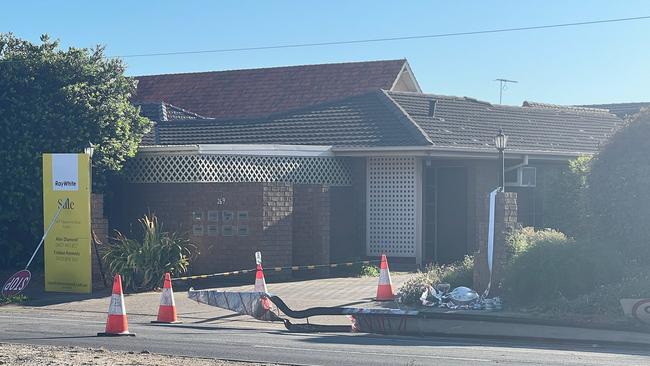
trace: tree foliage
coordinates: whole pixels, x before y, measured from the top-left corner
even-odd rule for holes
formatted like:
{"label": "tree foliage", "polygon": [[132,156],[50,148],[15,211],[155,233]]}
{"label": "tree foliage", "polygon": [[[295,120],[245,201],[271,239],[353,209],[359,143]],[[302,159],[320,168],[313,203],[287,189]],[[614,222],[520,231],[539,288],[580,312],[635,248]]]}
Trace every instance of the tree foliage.
{"label": "tree foliage", "polygon": [[94,182],[100,186],[109,172],[119,171],[127,158],[134,155],[142,136],[150,127],[150,122],[139,115],[139,110],[130,104],[129,99],[136,87],[136,81],[124,75],[125,65],[121,60],[105,58],[103,48],[99,46],[93,49],[75,48],[61,50],[58,43],[43,35],[38,45],[9,34],[0,34],[0,157],[0,189],[2,200],[0,215],[0,249],[3,254],[0,260],[0,267],[16,266],[25,261],[42,233],[42,153],[80,152],[91,142],[96,145],[93,161]]}
{"label": "tree foliage", "polygon": [[650,110],[645,109],[626,123],[603,147],[594,160],[589,181],[589,196],[594,222],[594,232],[600,237],[626,252],[628,258],[650,263],[650,122]]}
{"label": "tree foliage", "polygon": [[544,191],[543,196],[547,198],[543,205],[543,227],[556,229],[572,237],[586,237],[590,229],[590,218],[589,201],[587,196],[588,182],[592,160],[591,156],[583,155],[569,162],[569,166],[545,170],[542,188]]}

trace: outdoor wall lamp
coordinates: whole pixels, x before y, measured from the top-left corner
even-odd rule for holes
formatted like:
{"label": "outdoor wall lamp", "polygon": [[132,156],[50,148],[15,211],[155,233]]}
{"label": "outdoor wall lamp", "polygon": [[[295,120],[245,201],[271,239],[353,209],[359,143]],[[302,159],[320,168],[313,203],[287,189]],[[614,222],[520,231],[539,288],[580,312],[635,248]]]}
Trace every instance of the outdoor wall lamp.
{"label": "outdoor wall lamp", "polygon": [[508,136],[504,134],[502,128],[499,128],[498,132],[494,139],[496,148],[499,154],[499,178],[500,176],[499,182],[501,191],[505,191],[505,164],[504,151],[506,148]]}
{"label": "outdoor wall lamp", "polygon": [[87,147],[84,148],[84,153],[87,155],[92,159],[94,152],[94,148],[93,144],[89,142]]}

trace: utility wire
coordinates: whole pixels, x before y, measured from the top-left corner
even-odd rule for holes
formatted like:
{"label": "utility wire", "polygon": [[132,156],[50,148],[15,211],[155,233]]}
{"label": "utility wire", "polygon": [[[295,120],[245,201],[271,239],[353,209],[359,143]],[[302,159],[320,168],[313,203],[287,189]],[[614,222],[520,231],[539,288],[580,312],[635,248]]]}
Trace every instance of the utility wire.
{"label": "utility wire", "polygon": [[486,34],[514,32],[555,28],[572,27],[608,23],[623,22],[650,19],[650,16],[633,17],[609,19],[590,21],[533,26],[472,31],[409,36],[339,41],[277,45],[249,47],[216,49],[208,50],[186,51],[133,54],[129,54],[117,56],[112,56],[109,58],[124,58],[147,57],[179,55],[217,53],[239,52],[263,50],[326,46],[367,43],[388,42],[406,40],[427,39],[434,38],[453,37]]}
{"label": "utility wire", "polygon": [[[573,27],[598,24],[645,20],[650,19],[650,15],[644,16],[622,18],[566,23],[519,27],[483,30],[422,35],[395,37],[353,40],[323,42],[277,45],[235,48],[214,49],[210,50],[184,51],[134,54],[129,54],[114,56],[109,56],[106,58],[125,58],[148,57],[180,55],[218,53],[241,52],[263,50],[314,47],[337,45],[388,42],[407,40],[428,39],[437,38],[467,36],[475,35],[524,31],[568,27]],[[25,60],[17,59],[0,59],[0,63],[9,62],[19,62]]]}

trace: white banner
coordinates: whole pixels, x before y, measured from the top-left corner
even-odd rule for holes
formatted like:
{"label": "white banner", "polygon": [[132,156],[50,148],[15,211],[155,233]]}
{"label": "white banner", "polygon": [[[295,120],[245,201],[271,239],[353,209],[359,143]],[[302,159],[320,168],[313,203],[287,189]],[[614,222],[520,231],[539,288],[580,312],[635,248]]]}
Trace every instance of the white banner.
{"label": "white banner", "polygon": [[487,259],[489,271],[489,280],[488,285],[485,291],[483,296],[487,297],[489,293],[491,285],[492,275],[493,261],[494,243],[495,221],[495,209],[496,193],[501,189],[498,188],[489,193],[489,210],[488,229],[487,252]]}
{"label": "white banner", "polygon": [[489,215],[488,232],[487,255],[488,265],[491,277],[493,263],[494,237],[495,215],[495,201],[496,195],[498,188],[490,192],[489,199]]}

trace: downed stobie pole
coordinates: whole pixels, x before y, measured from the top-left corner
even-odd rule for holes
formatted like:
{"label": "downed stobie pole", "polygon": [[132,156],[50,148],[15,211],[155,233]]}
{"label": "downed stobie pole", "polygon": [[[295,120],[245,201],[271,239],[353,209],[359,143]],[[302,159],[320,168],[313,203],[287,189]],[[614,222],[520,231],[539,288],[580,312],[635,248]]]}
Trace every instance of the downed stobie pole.
{"label": "downed stobie pole", "polygon": [[[544,319],[531,319],[518,317],[498,316],[474,312],[470,313],[463,313],[455,311],[432,312],[425,311],[379,308],[331,307],[316,307],[299,310],[292,309],[279,297],[271,294],[258,292],[228,292],[211,289],[207,290],[198,290],[190,289],[188,293],[189,298],[201,303],[225,309],[244,315],[248,315],[262,321],[282,321],[287,330],[302,332],[360,332],[386,334],[417,335],[443,335],[448,334],[441,326],[441,321],[463,321],[473,323],[504,323],[549,326],[580,327],[596,329],[610,329],[606,327],[585,327],[578,322],[562,321],[552,321]],[[322,325],[311,323],[294,324],[290,319],[306,319],[311,317],[324,315],[330,316],[337,315],[347,316],[351,321],[351,325]],[[273,309],[267,306],[269,300],[277,308]],[[472,336],[467,334],[454,333],[454,334]],[[620,330],[613,327],[609,330]]]}
{"label": "downed stobie pole", "polygon": [[375,308],[331,307],[317,307],[300,310],[292,310],[277,296],[262,292],[228,292],[216,290],[195,290],[191,288],[188,292],[188,297],[197,302],[229,310],[244,315],[248,315],[259,320],[270,321],[283,321],[286,328],[290,330],[313,331],[350,331],[359,330],[353,324],[349,326],[330,326],[307,324],[293,324],[287,319],[281,317],[278,311],[274,311],[268,304],[269,300],[277,309],[290,318],[301,319],[323,315],[349,315],[356,316],[360,315],[377,316],[417,316],[420,312],[397,309]]}

